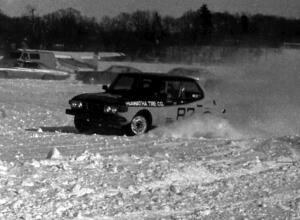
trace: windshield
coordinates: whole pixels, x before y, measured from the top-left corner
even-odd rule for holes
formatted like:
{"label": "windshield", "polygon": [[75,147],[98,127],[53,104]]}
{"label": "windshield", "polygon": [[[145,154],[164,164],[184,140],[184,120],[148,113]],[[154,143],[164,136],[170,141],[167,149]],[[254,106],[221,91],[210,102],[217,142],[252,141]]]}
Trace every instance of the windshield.
{"label": "windshield", "polygon": [[133,86],[135,79],[134,77],[130,76],[119,76],[111,85],[109,88],[109,92],[111,93],[115,93],[119,94],[124,92],[128,92],[133,90]]}

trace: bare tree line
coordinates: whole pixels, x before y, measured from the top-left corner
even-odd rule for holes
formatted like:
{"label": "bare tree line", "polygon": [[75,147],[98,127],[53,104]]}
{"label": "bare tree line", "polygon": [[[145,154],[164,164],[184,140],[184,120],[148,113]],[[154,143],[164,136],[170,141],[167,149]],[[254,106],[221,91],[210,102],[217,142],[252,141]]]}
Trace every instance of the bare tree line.
{"label": "bare tree line", "polygon": [[164,48],[176,46],[189,47],[195,47],[205,45],[225,45],[268,46],[275,47],[280,45],[284,42],[299,42],[300,38],[300,19],[295,19],[263,15],[259,14],[255,15],[222,13],[218,12],[211,12],[206,5],[202,5],[198,10],[190,11],[185,12],[181,17],[176,18],[169,16],[161,16],[158,12],[152,11],[136,11],[132,13],[122,13],[114,17],[103,17],[99,22],[94,18],[84,16],[78,11],[72,8],[64,9],[42,16],[37,16],[33,7],[27,6],[28,13],[20,17],[10,17],[0,12],[0,37],[1,47],[5,49],[13,46],[18,47],[22,46],[21,43],[24,39],[30,48],[49,49],[101,51],[126,51],[127,53],[146,52],[150,49],[160,51]]}

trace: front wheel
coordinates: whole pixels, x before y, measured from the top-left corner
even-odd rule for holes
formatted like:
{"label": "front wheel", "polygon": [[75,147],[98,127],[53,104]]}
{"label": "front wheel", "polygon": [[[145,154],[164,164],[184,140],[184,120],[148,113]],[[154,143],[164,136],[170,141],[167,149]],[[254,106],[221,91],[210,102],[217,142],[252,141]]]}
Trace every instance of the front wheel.
{"label": "front wheel", "polygon": [[78,131],[79,132],[81,133],[86,132],[91,128],[91,123],[89,118],[84,116],[75,115],[74,119],[74,123],[75,127]]}
{"label": "front wheel", "polygon": [[142,115],[136,115],[136,117],[135,115],[128,126],[127,131],[128,136],[129,135],[139,135],[143,134],[147,132],[149,128],[149,123],[147,119]]}

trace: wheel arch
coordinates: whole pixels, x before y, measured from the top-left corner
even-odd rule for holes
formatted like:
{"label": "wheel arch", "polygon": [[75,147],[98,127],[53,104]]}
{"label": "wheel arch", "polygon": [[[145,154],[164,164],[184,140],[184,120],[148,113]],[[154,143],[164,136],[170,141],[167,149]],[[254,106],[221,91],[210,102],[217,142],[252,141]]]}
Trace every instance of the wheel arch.
{"label": "wheel arch", "polygon": [[152,126],[152,122],[153,118],[152,120],[152,115],[149,110],[145,109],[138,111],[135,115],[135,116],[139,115],[143,115],[147,120],[149,124],[149,126]]}

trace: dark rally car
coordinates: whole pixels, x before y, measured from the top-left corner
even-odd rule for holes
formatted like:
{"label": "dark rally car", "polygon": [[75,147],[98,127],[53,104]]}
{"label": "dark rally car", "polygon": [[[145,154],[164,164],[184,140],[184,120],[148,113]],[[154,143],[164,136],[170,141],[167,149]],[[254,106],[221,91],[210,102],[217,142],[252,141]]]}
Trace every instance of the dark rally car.
{"label": "dark rally car", "polygon": [[139,135],[145,133],[151,128],[159,125],[171,123],[196,113],[212,113],[216,107],[216,102],[207,95],[201,85],[201,81],[195,77],[182,76],[166,74],[152,73],[122,73],[115,79],[109,87],[103,86],[105,92],[84,94],[73,97],[69,102],[71,108],[66,110],[66,114],[74,115],[74,122],[75,126],[79,132],[85,132],[92,129],[99,128],[114,128],[123,129],[129,135]]}

